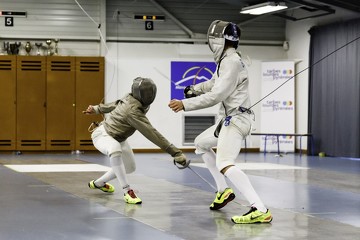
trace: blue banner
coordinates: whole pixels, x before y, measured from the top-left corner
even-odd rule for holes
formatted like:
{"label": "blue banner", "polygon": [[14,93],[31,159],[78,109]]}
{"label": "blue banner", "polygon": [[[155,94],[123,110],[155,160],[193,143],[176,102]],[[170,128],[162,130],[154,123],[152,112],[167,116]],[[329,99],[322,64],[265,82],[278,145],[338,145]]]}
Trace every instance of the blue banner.
{"label": "blue banner", "polygon": [[183,92],[186,86],[193,85],[202,82],[210,80],[216,69],[216,64],[213,62],[195,62],[175,61],[171,61],[171,99],[180,99],[178,100],[184,99],[184,94]]}

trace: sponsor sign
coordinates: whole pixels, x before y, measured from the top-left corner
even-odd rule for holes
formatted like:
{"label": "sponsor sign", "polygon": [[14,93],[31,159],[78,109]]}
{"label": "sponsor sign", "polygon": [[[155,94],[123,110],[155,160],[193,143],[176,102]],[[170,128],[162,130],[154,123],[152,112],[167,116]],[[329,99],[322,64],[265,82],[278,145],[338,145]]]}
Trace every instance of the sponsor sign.
{"label": "sponsor sign", "polygon": [[[281,87],[275,91],[261,102],[261,133],[295,133],[295,82],[293,78],[294,74],[294,62],[290,61],[282,61],[278,62],[262,62],[262,96],[265,96],[277,88]],[[280,151],[285,152],[294,152],[295,148],[295,138],[293,137],[284,135],[279,137],[280,147]],[[266,141],[266,151],[273,152],[277,152],[277,140],[276,136],[267,136]],[[265,136],[261,136],[261,141],[260,150],[264,152],[264,146]]]}

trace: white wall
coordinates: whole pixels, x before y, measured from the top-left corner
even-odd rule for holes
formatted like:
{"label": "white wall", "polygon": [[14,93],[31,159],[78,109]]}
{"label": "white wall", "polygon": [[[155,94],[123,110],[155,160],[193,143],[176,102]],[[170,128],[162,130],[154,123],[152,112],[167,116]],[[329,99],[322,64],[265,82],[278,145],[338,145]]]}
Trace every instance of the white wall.
{"label": "white wall", "polygon": [[[156,82],[158,89],[157,96],[147,116],[156,128],[171,142],[177,146],[183,148],[192,148],[194,147],[182,145],[183,124],[182,120],[184,114],[216,114],[218,106],[191,112],[182,112],[175,114],[169,109],[167,105],[170,100],[170,63],[175,60],[190,61],[213,61],[212,55],[207,45],[168,44],[154,43],[108,43],[109,51],[106,56],[106,91],[105,102],[113,101],[129,92],[133,79],[139,76],[152,78]],[[248,67],[250,80],[250,91],[252,102],[255,102],[261,98],[261,89],[260,85],[261,75],[261,61],[266,60],[283,60],[285,57],[285,52],[282,47],[241,46],[239,49],[244,57],[248,55],[251,59],[251,65]],[[129,138],[129,142],[134,149],[138,148],[158,148],[142,136],[138,132]],[[260,105],[253,107],[256,115],[255,127],[259,132],[260,114]],[[252,137],[252,144],[248,144],[253,147],[259,147],[259,139]]]}

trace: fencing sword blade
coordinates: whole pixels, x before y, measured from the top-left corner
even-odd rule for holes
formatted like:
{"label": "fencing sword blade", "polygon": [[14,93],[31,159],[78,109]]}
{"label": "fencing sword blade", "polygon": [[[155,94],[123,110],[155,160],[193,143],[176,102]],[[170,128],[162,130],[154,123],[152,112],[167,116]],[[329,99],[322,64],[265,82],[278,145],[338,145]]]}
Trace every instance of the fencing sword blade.
{"label": "fencing sword blade", "polygon": [[186,168],[188,168],[196,175],[206,183],[212,188],[216,191],[217,191],[217,188],[216,188],[208,181],[198,173],[189,166]]}
{"label": "fencing sword blade", "polygon": [[172,80],[158,69],[155,67],[154,68],[155,72],[156,71],[166,79],[172,83],[176,86],[177,85],[176,82],[175,82]]}
{"label": "fencing sword blade", "polygon": [[209,182],[203,177],[198,173],[190,167],[191,160],[188,160],[186,164],[185,165],[181,165],[176,162],[174,158],[173,162],[174,164],[177,168],[182,170],[187,168],[189,169],[196,175],[205,182],[212,188],[216,191],[217,191],[217,188],[216,188]]}

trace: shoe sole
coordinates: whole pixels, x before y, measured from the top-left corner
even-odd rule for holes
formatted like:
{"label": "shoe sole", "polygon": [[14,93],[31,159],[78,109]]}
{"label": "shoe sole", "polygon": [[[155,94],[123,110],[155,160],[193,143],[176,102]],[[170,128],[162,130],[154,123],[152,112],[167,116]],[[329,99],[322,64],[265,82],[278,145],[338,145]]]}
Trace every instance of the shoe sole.
{"label": "shoe sole", "polygon": [[233,200],[235,199],[235,194],[233,193],[231,193],[227,199],[221,204],[217,205],[214,204],[214,207],[210,207],[210,210],[218,210],[222,208],[228,204],[226,203],[228,203]]}
{"label": "shoe sole", "polygon": [[142,204],[142,200],[141,202],[131,203],[125,200],[126,203],[129,204],[134,204],[134,205],[138,204]]}
{"label": "shoe sole", "polygon": [[242,223],[236,223],[231,217],[231,221],[236,224],[256,224],[267,223],[271,223],[273,219],[271,215],[271,219],[270,220],[266,220],[266,219],[262,221],[251,222],[245,223],[246,222]]}

